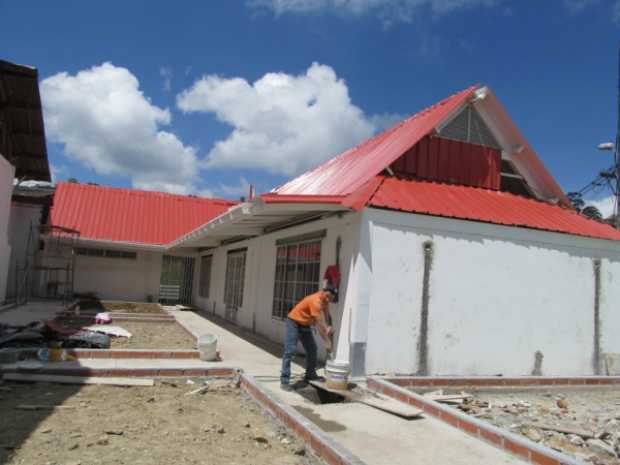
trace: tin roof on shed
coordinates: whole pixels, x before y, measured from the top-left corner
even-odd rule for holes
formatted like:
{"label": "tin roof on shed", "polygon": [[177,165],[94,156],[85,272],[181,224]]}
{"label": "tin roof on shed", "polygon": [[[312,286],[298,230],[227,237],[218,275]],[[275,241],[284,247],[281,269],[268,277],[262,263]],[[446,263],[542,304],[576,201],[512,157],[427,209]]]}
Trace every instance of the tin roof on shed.
{"label": "tin roof on shed", "polygon": [[167,244],[225,212],[237,203],[231,201],[178,195],[129,189],[105,187],[93,185],[61,182],[57,186],[50,218],[50,225],[79,230],[81,239],[132,244],[162,245]]}

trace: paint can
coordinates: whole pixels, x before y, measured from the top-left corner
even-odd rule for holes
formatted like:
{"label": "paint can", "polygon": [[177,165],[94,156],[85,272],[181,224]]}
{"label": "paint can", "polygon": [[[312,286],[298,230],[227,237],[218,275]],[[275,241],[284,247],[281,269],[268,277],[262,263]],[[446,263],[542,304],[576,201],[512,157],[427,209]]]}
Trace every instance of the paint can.
{"label": "paint can", "polygon": [[340,390],[348,390],[348,382],[350,371],[350,366],[348,362],[335,360],[336,361],[328,360],[325,367],[325,372],[326,384],[328,388]]}
{"label": "paint can", "polygon": [[207,361],[216,361],[218,358],[217,349],[217,345],[218,339],[216,335],[210,334],[206,334],[199,337],[197,343],[200,356],[200,360]]}

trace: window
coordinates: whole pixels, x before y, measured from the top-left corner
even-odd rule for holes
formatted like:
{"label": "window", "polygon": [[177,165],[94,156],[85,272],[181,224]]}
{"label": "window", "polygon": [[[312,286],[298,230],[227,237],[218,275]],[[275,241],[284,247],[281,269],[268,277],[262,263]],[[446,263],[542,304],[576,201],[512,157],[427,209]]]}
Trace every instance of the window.
{"label": "window", "polygon": [[208,298],[209,296],[210,288],[211,272],[213,257],[212,255],[209,255],[201,257],[200,273],[199,290],[199,296],[201,297]]}
{"label": "window", "polygon": [[228,252],[225,282],[224,299],[227,308],[240,308],[243,304],[244,277],[245,271],[245,266],[247,249],[241,249]]}
{"label": "window", "polygon": [[133,252],[114,250],[110,250],[91,248],[76,248],[75,251],[77,255],[112,258],[128,259],[135,260],[137,257],[137,253]]}
{"label": "window", "polygon": [[292,239],[277,243],[276,266],[272,317],[283,319],[297,302],[307,295],[317,291],[319,287],[320,275],[321,239],[324,235],[324,231],[318,236]]}

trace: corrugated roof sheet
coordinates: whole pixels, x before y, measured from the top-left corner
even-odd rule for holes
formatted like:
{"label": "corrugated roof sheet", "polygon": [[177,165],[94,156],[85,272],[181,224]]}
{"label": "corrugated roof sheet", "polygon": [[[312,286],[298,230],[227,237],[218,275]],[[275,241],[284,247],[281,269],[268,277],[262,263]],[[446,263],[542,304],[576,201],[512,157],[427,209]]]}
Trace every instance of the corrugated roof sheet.
{"label": "corrugated roof sheet", "polygon": [[185,196],[163,193],[71,183],[58,183],[50,218],[50,224],[78,230],[82,238],[98,240],[160,245],[166,244],[189,232],[223,213],[236,203],[232,201]]}
{"label": "corrugated roof sheet", "polygon": [[610,226],[590,219],[571,210],[547,203],[518,196],[510,193],[471,187],[430,182],[379,177],[381,181],[367,203],[370,206],[408,212],[483,222],[509,226],[515,226],[610,240],[620,240],[620,231]]}
{"label": "corrugated roof sheet", "polygon": [[446,118],[463,105],[473,94],[477,87],[472,86],[416,114],[384,132],[345,152],[314,169],[305,173],[276,189],[275,193],[285,195],[318,195],[331,196],[346,195],[352,193],[386,168],[430,132]]}

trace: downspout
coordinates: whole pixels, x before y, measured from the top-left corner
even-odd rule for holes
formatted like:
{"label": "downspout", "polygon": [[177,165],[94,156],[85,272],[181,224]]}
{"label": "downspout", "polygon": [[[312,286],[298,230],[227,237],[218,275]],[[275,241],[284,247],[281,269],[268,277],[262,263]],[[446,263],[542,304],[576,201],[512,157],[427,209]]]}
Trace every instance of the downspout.
{"label": "downspout", "polygon": [[433,241],[426,241],[423,243],[424,263],[422,298],[422,302],[420,320],[420,334],[417,347],[418,363],[418,368],[417,375],[426,376],[429,374],[428,348],[428,329],[429,301],[430,295],[429,291],[430,281],[430,274],[432,266],[433,256]]}

